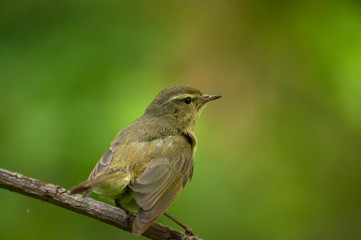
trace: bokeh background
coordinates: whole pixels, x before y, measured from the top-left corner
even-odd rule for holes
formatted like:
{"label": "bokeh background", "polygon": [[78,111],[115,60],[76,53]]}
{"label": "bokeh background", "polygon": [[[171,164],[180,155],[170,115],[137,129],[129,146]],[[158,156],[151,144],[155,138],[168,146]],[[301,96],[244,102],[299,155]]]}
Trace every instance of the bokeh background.
{"label": "bokeh background", "polygon": [[[107,148],[118,131],[143,113],[146,107],[160,90],[171,85],[185,84],[197,87],[206,93],[224,95],[221,99],[211,103],[203,113],[195,128],[199,142],[195,162],[194,177],[168,211],[191,227],[197,235],[205,239],[297,240],[310,239],[361,239],[361,5],[359,1],[235,1],[229,0],[207,1],[35,1],[0,1],[0,167],[68,188],[86,179],[95,164]],[[0,239],[145,239],[65,209],[2,189],[0,189]],[[174,224],[161,216],[158,221],[178,229]]]}

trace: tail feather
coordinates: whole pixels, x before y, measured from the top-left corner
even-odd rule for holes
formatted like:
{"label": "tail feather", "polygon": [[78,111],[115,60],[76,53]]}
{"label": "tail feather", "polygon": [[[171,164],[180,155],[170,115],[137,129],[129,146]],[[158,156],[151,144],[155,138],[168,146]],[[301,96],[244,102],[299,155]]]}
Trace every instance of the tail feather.
{"label": "tail feather", "polygon": [[122,178],[127,177],[127,173],[124,171],[119,171],[119,169],[113,169],[113,170],[105,172],[93,178],[91,177],[86,181],[72,188],[71,191],[72,194],[82,192],[84,192],[83,196],[89,196],[92,192],[94,187],[95,188],[100,186],[107,185],[113,183]]}
{"label": "tail feather", "polygon": [[83,192],[91,188],[90,186],[87,186],[86,182],[84,183],[82,183],[72,188],[71,191],[72,194]]}
{"label": "tail feather", "polygon": [[84,197],[88,197],[92,192],[93,191],[91,186],[89,186],[88,182],[83,182],[85,183],[82,183],[76,186],[71,189],[71,194],[80,193],[80,192],[84,192],[83,195]]}

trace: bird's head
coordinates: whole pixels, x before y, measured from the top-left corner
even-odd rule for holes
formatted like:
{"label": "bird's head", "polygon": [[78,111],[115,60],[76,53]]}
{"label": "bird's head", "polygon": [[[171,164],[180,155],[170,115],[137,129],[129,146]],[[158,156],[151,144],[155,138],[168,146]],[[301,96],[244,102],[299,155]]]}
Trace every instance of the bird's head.
{"label": "bird's head", "polygon": [[194,129],[195,122],[199,118],[200,114],[209,101],[217,99],[221,97],[220,95],[208,95],[204,94],[199,90],[195,88],[188,86],[173,86],[165,89],[161,91],[147,108],[144,115],[150,115],[157,118],[162,121],[164,120],[166,121],[176,128],[185,131]]}

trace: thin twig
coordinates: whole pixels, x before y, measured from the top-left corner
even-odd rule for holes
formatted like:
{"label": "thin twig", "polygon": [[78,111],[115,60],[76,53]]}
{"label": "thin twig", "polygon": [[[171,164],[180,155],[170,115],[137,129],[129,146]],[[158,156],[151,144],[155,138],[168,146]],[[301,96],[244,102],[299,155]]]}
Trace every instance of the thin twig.
{"label": "thin twig", "polygon": [[[112,225],[129,232],[132,232],[132,224],[135,217],[132,215],[128,214],[123,210],[112,206],[78,194],[71,195],[69,190],[63,188],[52,184],[42,182],[38,180],[24,176],[18,173],[13,172],[0,168],[0,187],[25,195],[42,200],[79,213]],[[179,240],[200,240],[199,237],[186,235],[186,234],[170,228],[158,223],[153,223],[142,235],[151,239],[160,240],[166,240],[170,239]]]}

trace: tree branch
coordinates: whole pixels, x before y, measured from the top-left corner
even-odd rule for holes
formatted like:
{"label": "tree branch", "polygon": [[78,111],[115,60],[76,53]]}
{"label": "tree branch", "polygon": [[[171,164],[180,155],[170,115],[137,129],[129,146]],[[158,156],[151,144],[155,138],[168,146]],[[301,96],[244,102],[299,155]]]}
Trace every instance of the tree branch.
{"label": "tree branch", "polygon": [[[70,195],[70,191],[58,186],[51,184],[42,182],[38,180],[31,178],[0,168],[0,187],[25,195],[45,201],[76,212],[115,226],[129,232],[132,232],[132,224],[135,218],[135,216],[128,214],[123,210],[112,206],[78,194]],[[142,235],[146,237],[157,240],[166,240],[170,239],[179,240],[200,240],[199,237],[186,235],[186,234],[167,227],[161,224],[153,223]]]}

